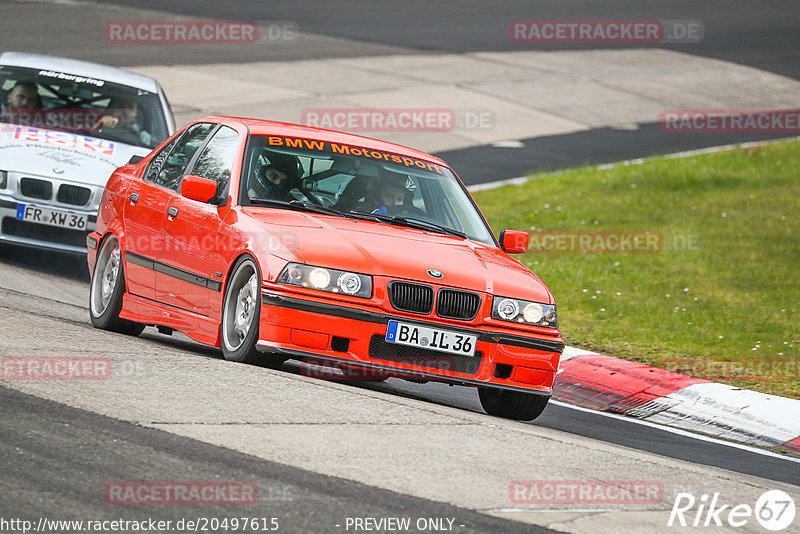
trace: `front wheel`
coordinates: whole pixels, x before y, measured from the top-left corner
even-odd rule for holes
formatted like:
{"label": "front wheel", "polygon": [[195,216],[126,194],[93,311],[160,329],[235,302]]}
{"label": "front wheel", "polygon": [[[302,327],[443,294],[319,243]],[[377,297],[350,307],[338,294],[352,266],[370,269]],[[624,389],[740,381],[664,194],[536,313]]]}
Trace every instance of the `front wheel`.
{"label": "front wheel", "polygon": [[119,242],[115,235],[111,235],[104,240],[97,257],[90,287],[90,316],[93,326],[100,329],[137,336],[144,330],[145,325],[119,318],[125,286],[124,269]]}
{"label": "front wheel", "polygon": [[545,410],[550,397],[529,393],[493,388],[478,388],[480,402],[483,408],[489,415],[511,419],[526,421],[531,421],[537,418]]}
{"label": "front wheel", "polygon": [[262,358],[255,346],[258,338],[261,303],[261,276],[255,260],[249,256],[244,256],[237,261],[227,284],[223,303],[221,327],[221,342],[223,354],[227,360],[246,363],[258,363]]}

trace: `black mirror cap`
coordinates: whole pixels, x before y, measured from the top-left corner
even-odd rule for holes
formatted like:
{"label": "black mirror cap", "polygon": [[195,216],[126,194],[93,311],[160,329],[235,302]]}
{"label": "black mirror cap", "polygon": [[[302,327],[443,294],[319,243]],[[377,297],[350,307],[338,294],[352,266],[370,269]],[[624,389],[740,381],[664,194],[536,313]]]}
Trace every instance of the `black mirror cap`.
{"label": "black mirror cap", "polygon": [[138,163],[144,159],[144,156],[138,155],[132,155],[130,159],[127,164],[129,165],[133,165]]}

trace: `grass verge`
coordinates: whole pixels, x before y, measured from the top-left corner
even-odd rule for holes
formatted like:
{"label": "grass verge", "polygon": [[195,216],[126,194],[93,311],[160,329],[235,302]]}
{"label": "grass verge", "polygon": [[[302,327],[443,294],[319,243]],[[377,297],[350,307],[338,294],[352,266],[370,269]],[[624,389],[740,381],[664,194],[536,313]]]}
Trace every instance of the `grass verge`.
{"label": "grass verge", "polygon": [[[795,141],[675,159],[653,158],[639,165],[617,166],[609,169],[585,168],[538,176],[519,186],[507,186],[473,194],[493,228],[527,229],[532,233],[532,248],[517,258],[541,277],[557,298],[560,330],[568,344],[698,377],[774,394],[800,398],[800,216],[800,142]],[[619,232],[650,233],[656,237],[637,253],[609,253]],[[548,238],[562,231],[589,238]]]}

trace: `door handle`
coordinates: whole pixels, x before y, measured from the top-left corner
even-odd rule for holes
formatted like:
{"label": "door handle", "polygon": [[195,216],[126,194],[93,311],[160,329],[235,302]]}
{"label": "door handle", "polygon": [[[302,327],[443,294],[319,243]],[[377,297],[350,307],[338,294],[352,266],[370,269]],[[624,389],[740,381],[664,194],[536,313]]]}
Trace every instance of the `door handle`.
{"label": "door handle", "polygon": [[131,202],[136,203],[138,202],[139,198],[139,193],[132,193],[129,198]]}
{"label": "door handle", "polygon": [[170,207],[167,212],[167,214],[171,217],[177,217],[177,216],[179,212],[178,208],[174,207]]}

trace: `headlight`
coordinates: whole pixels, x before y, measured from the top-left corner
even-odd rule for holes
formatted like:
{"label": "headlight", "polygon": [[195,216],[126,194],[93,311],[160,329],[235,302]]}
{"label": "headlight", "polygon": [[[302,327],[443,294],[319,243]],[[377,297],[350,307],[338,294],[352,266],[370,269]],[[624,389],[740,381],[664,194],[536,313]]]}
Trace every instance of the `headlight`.
{"label": "headlight", "polygon": [[557,328],[557,313],[556,306],[532,302],[509,298],[493,296],[492,318],[515,323]]}
{"label": "headlight", "polygon": [[315,268],[308,274],[308,280],[312,288],[317,289],[323,290],[329,287],[331,278],[330,273],[325,269],[319,268]]}
{"label": "headlight", "polygon": [[0,189],[5,189],[7,185],[7,171],[1,170],[0,171]]}
{"label": "headlight", "polygon": [[365,298],[372,298],[372,276],[296,263],[291,263],[286,266],[278,277],[277,282],[285,284]]}

